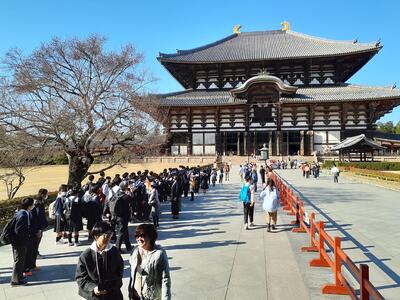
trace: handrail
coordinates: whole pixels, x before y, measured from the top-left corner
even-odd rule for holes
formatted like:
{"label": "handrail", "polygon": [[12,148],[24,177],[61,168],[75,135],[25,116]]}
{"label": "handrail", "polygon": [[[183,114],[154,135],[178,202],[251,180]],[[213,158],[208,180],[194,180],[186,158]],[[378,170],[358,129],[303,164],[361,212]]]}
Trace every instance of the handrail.
{"label": "handrail", "polygon": [[[321,290],[323,294],[333,294],[348,295],[353,299],[357,299],[366,300],[370,298],[380,300],[384,298],[369,280],[369,268],[367,264],[360,264],[359,268],[344,251],[341,247],[341,238],[337,236],[332,238],[325,229],[323,221],[316,221],[315,213],[311,212],[309,216],[309,221],[307,225],[305,218],[307,214],[304,204],[299,195],[295,196],[292,188],[284,182],[279,175],[273,172],[272,176],[279,191],[281,205],[288,215],[293,215],[297,218],[292,223],[298,227],[292,228],[292,232],[301,233],[307,233],[310,238],[310,245],[301,248],[301,252],[319,252],[319,258],[312,259],[308,264],[312,267],[328,267],[334,272],[334,283],[330,284],[324,284]],[[358,296],[355,289],[350,285],[342,273],[342,264],[346,267],[352,276],[356,279],[360,286],[360,295]],[[328,255],[326,246],[333,251],[333,258]]]}

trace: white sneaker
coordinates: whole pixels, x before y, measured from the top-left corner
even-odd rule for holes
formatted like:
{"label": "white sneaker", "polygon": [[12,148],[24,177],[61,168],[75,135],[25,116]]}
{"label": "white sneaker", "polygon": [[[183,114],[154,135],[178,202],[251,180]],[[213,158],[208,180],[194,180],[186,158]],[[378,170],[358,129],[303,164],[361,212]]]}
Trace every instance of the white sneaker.
{"label": "white sneaker", "polygon": [[68,246],[74,246],[74,243],[68,243]]}
{"label": "white sneaker", "polygon": [[248,228],[248,224],[246,222],[244,225],[244,229],[247,230]]}
{"label": "white sneaker", "polygon": [[253,227],[254,225],[254,223],[252,221],[250,224],[250,227]]}
{"label": "white sneaker", "polygon": [[75,248],[76,247],[80,246],[80,242],[76,242],[78,243],[74,243]]}

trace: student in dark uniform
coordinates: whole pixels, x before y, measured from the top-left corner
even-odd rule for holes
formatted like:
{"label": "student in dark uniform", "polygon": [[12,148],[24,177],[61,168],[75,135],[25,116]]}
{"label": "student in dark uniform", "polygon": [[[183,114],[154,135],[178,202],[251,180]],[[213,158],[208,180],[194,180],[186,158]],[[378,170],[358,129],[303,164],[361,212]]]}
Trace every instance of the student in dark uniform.
{"label": "student in dark uniform", "polygon": [[28,242],[30,237],[29,230],[31,223],[31,219],[30,212],[33,208],[34,200],[31,198],[26,198],[22,200],[21,209],[17,212],[14,230],[15,237],[12,241],[13,256],[14,260],[12,276],[11,281],[11,287],[15,286],[26,285],[27,283],[23,275],[27,253]]}
{"label": "student in dark uniform", "polygon": [[123,260],[117,248],[110,243],[112,232],[111,224],[102,221],[95,224],[92,230],[91,234],[94,238],[93,244],[80,255],[75,275],[75,278],[79,288],[79,295],[85,299],[119,300],[124,298],[121,292],[124,265]]}

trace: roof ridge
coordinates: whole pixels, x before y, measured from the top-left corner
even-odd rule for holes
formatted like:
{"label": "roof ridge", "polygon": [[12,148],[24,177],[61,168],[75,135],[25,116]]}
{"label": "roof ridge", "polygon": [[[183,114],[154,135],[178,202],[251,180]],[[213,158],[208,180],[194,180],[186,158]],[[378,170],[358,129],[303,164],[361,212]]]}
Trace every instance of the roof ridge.
{"label": "roof ridge", "polygon": [[351,44],[365,46],[375,46],[376,44],[376,42],[359,43],[360,42],[354,43],[354,40],[342,40],[332,39],[321,37],[319,37],[303,33],[289,30],[285,32],[288,34],[290,34],[296,36],[319,41],[329,43],[338,43]]}
{"label": "roof ridge", "polygon": [[221,39],[202,46],[190,49],[185,50],[181,50],[177,49],[177,53],[168,54],[159,52],[159,58],[167,57],[171,57],[184,54],[187,54],[203,50],[217,45],[232,39],[239,36],[241,34],[237,34],[235,33]]}

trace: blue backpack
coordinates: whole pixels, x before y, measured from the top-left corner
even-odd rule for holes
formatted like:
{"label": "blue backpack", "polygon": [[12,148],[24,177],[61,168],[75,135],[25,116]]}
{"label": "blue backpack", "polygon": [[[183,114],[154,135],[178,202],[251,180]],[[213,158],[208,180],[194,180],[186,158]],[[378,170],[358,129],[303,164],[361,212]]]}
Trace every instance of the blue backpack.
{"label": "blue backpack", "polygon": [[248,185],[244,184],[241,189],[239,198],[242,202],[246,203],[250,202],[250,185]]}

